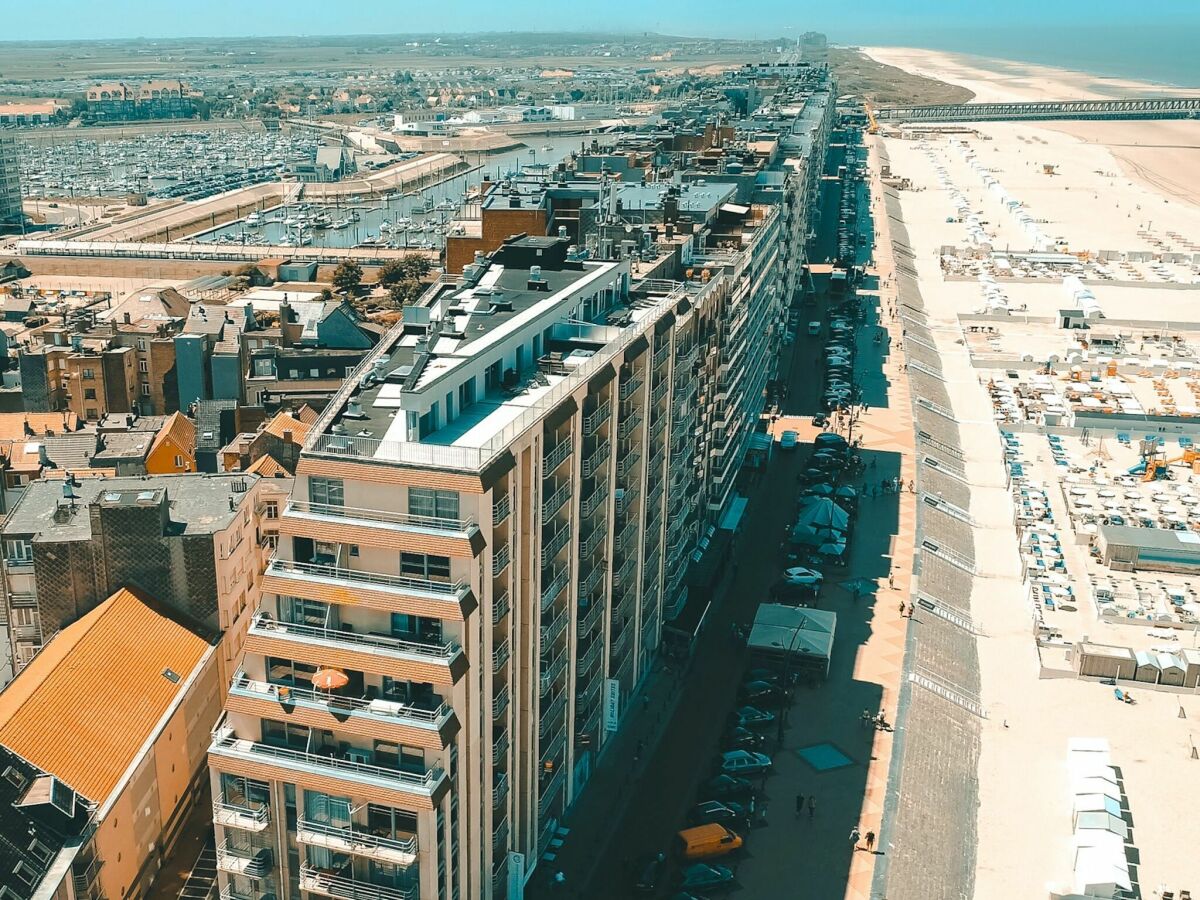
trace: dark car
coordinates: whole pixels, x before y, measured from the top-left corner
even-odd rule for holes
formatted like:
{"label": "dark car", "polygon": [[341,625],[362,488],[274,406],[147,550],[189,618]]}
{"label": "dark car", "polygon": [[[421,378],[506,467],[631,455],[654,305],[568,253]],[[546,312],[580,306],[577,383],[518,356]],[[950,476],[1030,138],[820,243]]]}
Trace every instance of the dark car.
{"label": "dark car", "polygon": [[815,447],[819,448],[827,446],[836,446],[847,447],[847,440],[841,435],[834,432],[823,432],[815,437],[813,441]]}
{"label": "dark car", "polygon": [[754,796],[756,792],[753,784],[748,779],[721,773],[710,778],[700,784],[699,795],[702,800],[725,800],[731,798],[742,798]]}
{"label": "dark car", "polygon": [[641,893],[653,894],[657,891],[665,873],[666,863],[666,855],[661,852],[655,855],[642,857],[635,864],[635,890]]}
{"label": "dark car", "polygon": [[724,743],[727,749],[731,750],[744,749],[754,750],[762,746],[764,742],[763,736],[743,727],[737,726],[732,729]]}
{"label": "dark car", "polygon": [[731,723],[739,727],[755,730],[767,729],[776,719],[775,714],[762,710],[750,705],[741,707],[731,714],[730,719]]}
{"label": "dark car", "polygon": [[742,805],[732,801],[707,801],[698,804],[689,811],[688,822],[695,826],[717,823],[732,826],[746,822],[747,817],[747,811]]}
{"label": "dark car", "polygon": [[777,685],[762,681],[751,681],[742,686],[738,694],[743,702],[758,706],[766,706],[777,705],[784,700],[784,691]]}
{"label": "dark car", "polygon": [[716,766],[722,773],[740,776],[768,774],[772,770],[773,762],[771,758],[765,754],[748,750],[730,750],[720,754],[716,761]]}
{"label": "dark car", "polygon": [[823,414],[818,414],[813,417],[811,421],[812,426],[820,428],[824,427],[827,423],[827,417]]}
{"label": "dark car", "polygon": [[683,890],[702,889],[726,889],[732,887],[735,879],[732,870],[727,867],[715,864],[697,863],[683,870],[680,886]]}

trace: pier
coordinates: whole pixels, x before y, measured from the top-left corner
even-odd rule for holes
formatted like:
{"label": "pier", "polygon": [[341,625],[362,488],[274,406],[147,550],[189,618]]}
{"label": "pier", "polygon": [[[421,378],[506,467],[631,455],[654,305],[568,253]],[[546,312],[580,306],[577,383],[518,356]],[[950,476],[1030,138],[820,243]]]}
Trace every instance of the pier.
{"label": "pier", "polygon": [[1177,97],[1173,98],[1131,98],[1116,100],[1087,100],[1031,102],[979,103],[968,104],[882,107],[874,111],[878,122],[904,123],[927,122],[933,123],[970,122],[1080,120],[1185,119],[1200,117],[1200,97]]}

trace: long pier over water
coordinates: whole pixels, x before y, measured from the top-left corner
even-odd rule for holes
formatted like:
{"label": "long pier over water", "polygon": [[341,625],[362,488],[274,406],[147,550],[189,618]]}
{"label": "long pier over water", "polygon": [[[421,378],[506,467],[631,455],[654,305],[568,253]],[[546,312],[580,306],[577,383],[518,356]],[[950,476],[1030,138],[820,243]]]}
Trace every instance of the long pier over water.
{"label": "long pier over water", "polygon": [[1172,98],[1128,98],[1124,99],[1029,102],[979,103],[952,105],[903,106],[880,107],[875,112],[877,120],[883,122],[972,122],[995,121],[1163,119],[1179,119],[1200,118],[1200,97],[1176,97]]}

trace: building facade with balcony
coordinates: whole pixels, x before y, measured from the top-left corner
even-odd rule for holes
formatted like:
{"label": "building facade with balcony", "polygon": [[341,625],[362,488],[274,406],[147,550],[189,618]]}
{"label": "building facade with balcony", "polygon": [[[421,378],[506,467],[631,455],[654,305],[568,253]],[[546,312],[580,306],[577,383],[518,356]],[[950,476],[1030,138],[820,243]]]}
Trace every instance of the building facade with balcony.
{"label": "building facade with balcony", "polygon": [[[713,215],[713,226],[744,248],[690,281],[633,281],[628,259],[594,260],[575,254],[561,238],[519,237],[432,287],[365,360],[310,431],[297,468],[295,489],[279,520],[280,538],[210,752],[218,845],[231,855],[217,866],[228,897],[498,898],[506,896],[534,869],[587,782],[659,652],[666,600],[680,585],[691,554],[730,496],[731,479],[757,420],[779,335],[781,294],[773,278],[779,215],[771,206],[753,205]],[[331,669],[340,688],[320,688]]]}

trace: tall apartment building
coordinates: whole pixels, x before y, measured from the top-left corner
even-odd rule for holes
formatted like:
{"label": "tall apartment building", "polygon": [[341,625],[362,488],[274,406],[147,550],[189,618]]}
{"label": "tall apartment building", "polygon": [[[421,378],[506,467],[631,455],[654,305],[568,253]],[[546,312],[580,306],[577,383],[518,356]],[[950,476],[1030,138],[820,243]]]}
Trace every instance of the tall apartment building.
{"label": "tall apartment building", "polygon": [[19,227],[23,219],[18,164],[18,153],[16,140],[13,135],[0,133],[0,233],[7,228]]}

